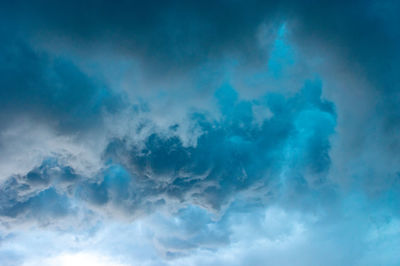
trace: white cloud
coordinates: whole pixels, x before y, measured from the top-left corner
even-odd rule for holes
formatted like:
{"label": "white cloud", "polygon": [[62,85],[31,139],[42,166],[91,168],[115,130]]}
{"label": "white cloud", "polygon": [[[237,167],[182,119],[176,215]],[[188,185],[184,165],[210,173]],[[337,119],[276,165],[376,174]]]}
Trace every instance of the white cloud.
{"label": "white cloud", "polygon": [[100,159],[101,150],[103,149],[101,138],[95,135],[96,143],[87,140],[78,142],[78,138],[74,136],[65,136],[57,134],[51,127],[32,121],[21,119],[12,124],[10,127],[0,132],[0,181],[3,181],[13,175],[24,175],[28,172],[42,163],[46,158],[56,158],[63,165],[72,167],[77,174],[90,176],[99,170],[101,166]]}
{"label": "white cloud", "polygon": [[49,258],[35,262],[29,262],[22,265],[27,266],[55,266],[53,265],[62,266],[125,266],[127,265],[118,261],[114,258],[111,258],[100,254],[92,253],[80,252],[78,253],[71,253],[61,254],[54,257]]}

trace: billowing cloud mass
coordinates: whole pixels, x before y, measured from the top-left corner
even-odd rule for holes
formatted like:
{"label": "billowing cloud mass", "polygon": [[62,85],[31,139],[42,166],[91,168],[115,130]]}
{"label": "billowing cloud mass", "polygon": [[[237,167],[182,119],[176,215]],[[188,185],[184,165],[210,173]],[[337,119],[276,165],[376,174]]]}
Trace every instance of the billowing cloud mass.
{"label": "billowing cloud mass", "polygon": [[0,10],[0,265],[398,265],[400,258],[400,157],[399,64],[400,60],[399,5],[396,1],[132,1],[21,1],[2,1]]}

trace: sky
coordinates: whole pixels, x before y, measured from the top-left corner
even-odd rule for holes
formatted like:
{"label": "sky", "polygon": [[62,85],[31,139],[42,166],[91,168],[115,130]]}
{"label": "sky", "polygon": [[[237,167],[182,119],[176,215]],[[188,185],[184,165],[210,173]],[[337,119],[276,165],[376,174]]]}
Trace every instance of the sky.
{"label": "sky", "polygon": [[13,266],[232,265],[303,266],[318,265],[391,266],[400,265],[400,16],[400,2],[387,0],[315,1],[286,0],[142,1],[78,0],[62,1],[38,0],[8,0],[0,2],[0,265]]}

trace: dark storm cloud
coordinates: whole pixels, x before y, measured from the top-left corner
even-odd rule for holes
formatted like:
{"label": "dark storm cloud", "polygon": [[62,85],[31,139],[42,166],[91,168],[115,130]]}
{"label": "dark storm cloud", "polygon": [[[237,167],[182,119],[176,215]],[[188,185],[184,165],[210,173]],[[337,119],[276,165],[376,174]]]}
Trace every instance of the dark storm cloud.
{"label": "dark storm cloud", "polygon": [[[246,190],[257,182],[267,187],[280,182],[279,178],[284,168],[288,168],[285,174],[288,183],[292,183],[293,179],[298,179],[308,187],[314,188],[324,183],[324,177],[330,167],[329,151],[330,147],[329,138],[334,131],[336,115],[332,103],[320,99],[321,88],[319,83],[308,82],[298,95],[288,99],[280,95],[268,95],[260,101],[253,102],[240,100],[236,92],[229,86],[222,87],[216,94],[219,102],[222,118],[218,121],[210,121],[202,114],[197,113],[192,116],[192,121],[202,134],[198,137],[196,146],[185,147],[178,136],[155,132],[147,137],[143,145],[130,145],[123,139],[117,139],[110,143],[104,157],[124,166],[144,189],[148,195],[161,193],[180,202],[188,201],[210,209],[219,210],[231,201],[235,194],[242,190]],[[260,126],[255,124],[253,109],[254,105],[265,105],[272,111],[272,117],[264,120]]]}
{"label": "dark storm cloud", "polygon": [[[400,124],[399,91],[400,4],[395,1],[291,1],[227,1],[125,1],[85,0],[81,1],[17,0],[0,2],[0,132],[1,166],[7,168],[0,180],[0,224],[4,229],[27,225],[66,227],[86,222],[87,216],[132,219],[149,214],[154,218],[151,238],[166,258],[175,258],[203,248],[213,250],[231,242],[231,231],[239,232],[239,240],[245,239],[243,262],[249,255],[254,263],[265,263],[264,250],[251,248],[253,240],[280,240],[292,234],[306,238],[284,250],[284,262],[290,253],[296,257],[293,261],[326,261],[325,253],[332,262],[356,262],[353,250],[375,250],[375,243],[390,251],[399,242],[387,242],[386,238],[398,239],[398,206],[399,202],[398,129]],[[187,116],[183,119],[170,119],[173,115],[163,97],[135,99],[137,91],[154,89],[122,78],[107,71],[122,73],[118,59],[137,65],[138,79],[151,79],[167,89],[176,85],[168,82],[173,75],[189,91],[221,82],[214,76],[236,75],[251,82],[236,87],[242,96],[230,85],[223,85],[214,95],[215,106],[203,99],[206,111],[192,111],[189,94],[168,94]],[[334,65],[332,73],[321,73],[322,81],[309,81],[296,93],[278,91],[252,100],[252,79],[276,73],[269,81],[279,83],[283,77],[296,80],[305,73],[319,73],[320,69],[301,70],[316,58],[328,61],[317,66]],[[340,79],[339,97],[333,102],[322,95],[322,82],[332,91],[328,79],[343,78],[342,71],[349,71],[355,83]],[[339,101],[364,80],[369,85],[349,101]],[[339,246],[346,250],[345,259],[330,251]],[[292,64],[289,76],[282,73],[287,60]],[[130,89],[133,100],[115,92]],[[290,61],[283,50],[293,44]],[[268,59],[271,46],[276,51],[274,61]],[[239,71],[231,73],[228,64],[238,65]],[[153,108],[158,105],[167,107],[158,114]],[[360,94],[366,94],[375,101],[367,102]],[[282,211],[263,213],[271,207]],[[357,112],[364,102],[372,104]],[[277,84],[262,84],[270,90]],[[137,107],[131,102],[142,102],[144,107]],[[84,138],[76,132],[90,132]],[[216,87],[204,89],[206,95]],[[226,82],[237,85],[232,77]],[[170,92],[160,88],[159,94]],[[215,64],[223,70],[214,70]]]}
{"label": "dark storm cloud", "polygon": [[[324,52],[338,56],[342,61],[343,66],[362,78],[366,78],[373,86],[375,95],[379,96],[379,104],[371,108],[376,108],[376,115],[382,119],[389,138],[393,137],[393,132],[399,128],[400,114],[397,107],[400,100],[400,78],[398,74],[400,58],[400,53],[398,48],[400,44],[400,32],[399,28],[400,20],[398,14],[400,10],[400,3],[396,1],[329,1],[321,3],[320,1],[309,1],[303,5],[300,5],[294,17],[297,22],[295,32],[297,41],[316,47],[324,47]],[[313,44],[316,40],[318,45]]]}
{"label": "dark storm cloud", "polygon": [[[118,52],[130,54],[139,59],[152,70],[167,67],[173,70],[232,55],[243,57],[252,62],[265,59],[257,37],[262,24],[287,22],[299,42],[318,41],[318,45],[330,47],[342,57],[359,65],[381,93],[381,100],[376,108],[381,111],[390,127],[397,125],[398,81],[398,33],[396,11],[399,4],[388,1],[379,3],[371,1],[309,1],[305,3],[286,1],[279,3],[264,1],[169,1],[143,2],[77,1],[58,2],[42,1],[2,2],[2,41],[0,45],[0,112],[2,127],[19,115],[27,115],[68,130],[79,130],[92,127],[102,120],[102,111],[114,112],[122,103],[103,83],[88,76],[67,59],[51,57],[51,53],[40,52],[32,47],[35,41],[45,40],[51,43],[60,39],[70,46],[89,52],[93,48],[109,43]],[[329,170],[329,138],[335,123],[331,104],[320,101],[318,92],[307,89],[291,100],[272,94],[260,102],[240,101],[234,90],[225,87],[217,93],[223,120],[211,121],[202,114],[194,114],[191,121],[202,132],[195,147],[185,147],[178,136],[166,136],[157,131],[147,138],[142,146],[129,145],[124,139],[115,139],[108,147],[104,156],[127,170],[153,199],[155,204],[163,204],[163,194],[183,202],[188,198],[212,209],[218,209],[229,202],[230,195],[255,183],[262,177],[280,170],[285,156],[290,158],[289,168],[308,184],[315,185],[323,181],[323,174]],[[79,195],[94,204],[106,204],[110,199],[108,183],[87,184]],[[260,128],[253,126],[254,115],[252,107],[264,104],[273,112],[273,118],[265,120]],[[275,34],[273,26],[270,34]]]}
{"label": "dark storm cloud", "polygon": [[357,67],[354,62],[357,62],[364,71],[366,76],[371,79],[380,79],[382,89],[395,89],[399,84],[398,76],[393,75],[398,66],[399,52],[397,48],[400,40],[399,30],[397,26],[400,22],[400,20],[397,14],[400,9],[400,4],[396,1],[330,1],[326,2],[322,5],[317,1],[311,1],[300,7],[296,17],[299,23],[299,36],[308,39],[317,38],[340,56],[345,58],[348,64]]}
{"label": "dark storm cloud", "polygon": [[[399,42],[398,28],[399,20],[397,14],[400,7],[396,1],[289,1],[188,1],[94,1],[89,0],[58,2],[43,0],[35,1],[13,1],[3,3],[3,18],[9,27],[29,37],[45,37],[47,42],[59,38],[69,41],[74,47],[84,47],[87,51],[105,43],[112,44],[117,51],[122,50],[136,55],[145,63],[154,67],[161,64],[170,68],[179,68],[218,58],[223,55],[242,55],[249,61],[256,61],[263,54],[258,43],[257,34],[262,23],[279,23],[289,20],[297,22],[299,38],[321,41],[325,45],[340,49],[339,56],[348,56],[368,68],[367,76],[381,75],[393,80],[395,71],[393,57],[398,58],[397,46]],[[270,27],[272,36],[274,27]],[[392,80],[386,80],[393,85]]]}
{"label": "dark storm cloud", "polygon": [[[266,62],[269,49],[277,32],[277,25],[287,21],[294,40],[305,45],[317,43],[317,47],[328,47],[324,52],[337,54],[350,68],[357,69],[371,81],[379,92],[381,100],[376,108],[385,112],[387,129],[397,125],[400,115],[395,109],[399,99],[398,92],[399,82],[397,73],[399,58],[398,46],[400,42],[397,28],[399,4],[392,1],[309,1],[305,2],[293,1],[197,1],[121,1],[116,3],[108,1],[73,1],[59,2],[40,0],[36,1],[11,1],[2,3],[3,40],[1,54],[3,58],[2,68],[2,99],[9,98],[6,103],[24,105],[23,98],[30,97],[30,101],[41,101],[40,106],[47,110],[50,106],[61,105],[56,111],[74,114],[80,121],[98,111],[99,106],[106,105],[115,107],[116,103],[95,104],[96,98],[104,102],[108,92],[105,85],[95,82],[66,60],[43,59],[43,55],[33,52],[29,45],[43,46],[44,43],[61,53],[64,48],[73,48],[81,51],[83,56],[95,51],[131,55],[142,63],[146,73],[171,73],[188,69],[188,67],[229,58],[252,64]],[[29,96],[32,86],[45,87],[43,91]],[[263,43],[267,47],[261,48],[260,39],[263,26],[267,25]],[[52,89],[53,84],[61,84],[64,88]],[[63,91],[64,95],[58,93],[57,97],[52,94],[54,90]],[[13,41],[14,35],[19,37],[24,42]],[[82,120],[80,126],[96,119]],[[78,123],[67,119],[64,124]],[[17,96],[23,90],[25,95]]]}
{"label": "dark storm cloud", "polygon": [[18,29],[32,37],[44,37],[47,42],[59,39],[66,41],[75,48],[80,47],[88,51],[104,44],[109,45],[116,51],[135,55],[142,61],[143,65],[153,72],[160,68],[165,71],[169,68],[182,70],[188,66],[230,55],[245,55],[247,62],[255,61],[262,62],[262,48],[258,45],[257,32],[262,22],[269,21],[276,16],[278,3],[266,1],[253,1],[249,4],[244,2],[236,1],[123,1],[116,2],[104,1],[77,1],[57,2],[44,0],[42,1],[17,1],[7,6],[6,10],[16,15],[8,19]]}
{"label": "dark storm cloud", "polygon": [[[333,104],[321,99],[321,84],[317,82],[307,82],[302,90],[290,99],[277,94],[269,95],[257,101],[247,101],[241,100],[234,89],[227,85],[217,91],[216,96],[220,107],[221,119],[217,120],[210,119],[203,113],[194,113],[189,120],[201,133],[195,146],[184,146],[179,136],[174,133],[179,125],[175,125],[166,132],[152,132],[141,143],[135,144],[129,141],[130,136],[111,141],[104,152],[105,167],[94,177],[79,177],[71,167],[59,165],[55,160],[45,161],[42,166],[29,172],[26,176],[14,177],[2,187],[2,215],[15,217],[29,207],[40,209],[44,206],[36,204],[36,199],[43,203],[42,197],[52,196],[52,205],[59,201],[56,196],[70,197],[86,202],[88,207],[114,213],[119,212],[128,217],[149,213],[160,207],[176,203],[183,206],[190,204],[198,205],[214,212],[218,212],[232,202],[237,194],[257,186],[261,193],[271,193],[271,198],[286,192],[284,187],[292,187],[296,193],[317,189],[326,182],[325,178],[330,164],[329,152],[330,146],[329,138],[333,134],[336,121],[336,117]],[[253,107],[257,105],[263,105],[271,110],[272,116],[263,120],[260,125],[255,122]]]}
{"label": "dark storm cloud", "polygon": [[[114,94],[100,81],[92,79],[84,73],[68,59],[62,58],[53,58],[49,54],[34,51],[27,43],[11,34],[2,38],[0,45],[0,117],[1,127],[5,127],[8,123],[21,116],[27,116],[36,120],[43,121],[64,130],[71,131],[76,131],[98,125],[101,120],[102,111],[114,112],[121,107],[122,101],[118,96]],[[11,32],[6,31],[2,34]]]}

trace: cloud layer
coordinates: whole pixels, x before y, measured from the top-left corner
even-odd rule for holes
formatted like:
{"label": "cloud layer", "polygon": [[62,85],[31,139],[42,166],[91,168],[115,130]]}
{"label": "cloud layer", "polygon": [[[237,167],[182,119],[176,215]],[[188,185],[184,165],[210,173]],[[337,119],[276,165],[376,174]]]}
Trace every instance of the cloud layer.
{"label": "cloud layer", "polygon": [[127,265],[288,265],[396,265],[398,260],[399,186],[399,79],[399,4],[394,1],[235,1],[121,1],[69,1],[61,4],[46,0],[22,1],[0,3],[0,201],[0,260],[9,265],[61,264],[71,260]]}

